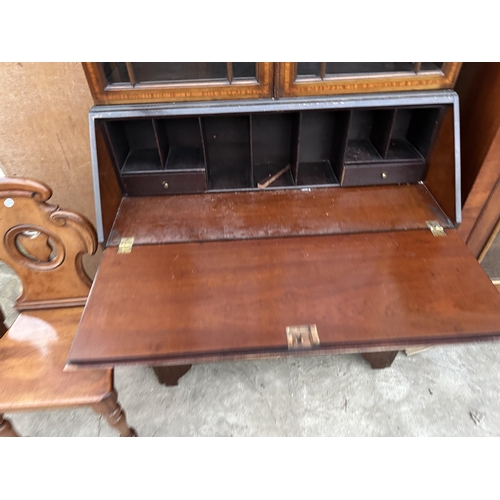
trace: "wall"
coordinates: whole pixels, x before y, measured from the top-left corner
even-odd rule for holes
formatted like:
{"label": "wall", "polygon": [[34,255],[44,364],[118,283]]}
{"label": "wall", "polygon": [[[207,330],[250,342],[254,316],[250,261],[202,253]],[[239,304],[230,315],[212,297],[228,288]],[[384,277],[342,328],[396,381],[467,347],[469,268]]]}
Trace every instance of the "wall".
{"label": "wall", "polygon": [[[28,177],[44,182],[52,188],[54,193],[51,202],[67,209],[78,211],[95,223],[88,124],[88,112],[93,103],[81,63],[0,63],[0,167],[7,176]],[[87,269],[92,273],[92,263]]]}
{"label": "wall", "polygon": [[87,115],[93,101],[80,63],[0,63],[0,161],[2,170],[9,176],[31,177],[48,184],[54,191],[52,200],[63,207],[81,212],[95,224],[95,213],[93,201],[89,138]]}

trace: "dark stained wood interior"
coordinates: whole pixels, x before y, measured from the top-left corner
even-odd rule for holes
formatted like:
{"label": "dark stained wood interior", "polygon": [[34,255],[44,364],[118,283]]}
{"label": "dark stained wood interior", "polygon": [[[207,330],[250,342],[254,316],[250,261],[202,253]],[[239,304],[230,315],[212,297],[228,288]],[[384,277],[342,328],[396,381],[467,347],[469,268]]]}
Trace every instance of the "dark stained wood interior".
{"label": "dark stained wood interior", "polygon": [[395,350],[394,346],[490,339],[500,334],[500,295],[453,229],[448,229],[446,237],[434,237],[429,230],[342,235],[160,245],[138,245],[128,254],[118,254],[116,248],[106,249],[69,358],[70,364],[102,366],[124,363],[143,363],[157,366],[163,363],[188,364],[193,361],[233,359],[243,355],[288,354],[285,332],[287,326],[317,324],[322,349],[332,352],[349,348]]}
{"label": "dark stained wood interior", "polygon": [[426,220],[438,220],[445,227],[451,227],[450,223],[423,184],[329,189],[323,188],[300,190],[281,190],[256,192],[212,193],[192,195],[153,197],[132,197],[123,199],[107,246],[117,246],[122,237],[135,237],[134,244],[146,244],[289,236],[298,235],[313,235],[426,228]]}
{"label": "dark stained wood interior", "polygon": [[120,182],[120,177],[115,169],[114,163],[111,158],[111,147],[107,139],[107,134],[104,133],[99,123],[96,124],[95,140],[99,166],[99,181],[101,193],[100,199],[101,205],[103,230],[106,238],[110,232],[121,200],[123,188]]}
{"label": "dark stained wood interior", "polygon": [[239,114],[237,107],[234,114],[183,116],[164,118],[139,118],[101,119],[95,120],[106,132],[114,165],[126,196],[151,196],[249,189],[259,189],[259,185],[286,168],[287,172],[267,188],[295,187],[391,185],[423,182],[427,168],[427,160],[440,125],[445,106],[420,106],[416,105],[375,109],[306,109],[289,112]]}
{"label": "dark stained wood interior", "polygon": [[430,157],[428,169],[425,179],[425,184],[440,206],[453,223],[457,223],[456,188],[457,183],[455,159],[454,155],[455,141],[460,139],[454,137],[454,114],[452,108],[448,108],[445,113],[442,125],[435,141],[435,146]]}

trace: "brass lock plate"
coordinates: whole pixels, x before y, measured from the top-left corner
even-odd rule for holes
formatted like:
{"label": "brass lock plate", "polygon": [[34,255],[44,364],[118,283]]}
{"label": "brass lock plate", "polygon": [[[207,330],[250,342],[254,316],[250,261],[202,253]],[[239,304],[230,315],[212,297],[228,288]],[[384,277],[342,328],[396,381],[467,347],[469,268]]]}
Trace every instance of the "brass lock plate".
{"label": "brass lock plate", "polygon": [[299,325],[286,327],[286,333],[288,349],[298,350],[299,349],[309,349],[315,346],[320,346],[320,340],[316,324],[311,325]]}

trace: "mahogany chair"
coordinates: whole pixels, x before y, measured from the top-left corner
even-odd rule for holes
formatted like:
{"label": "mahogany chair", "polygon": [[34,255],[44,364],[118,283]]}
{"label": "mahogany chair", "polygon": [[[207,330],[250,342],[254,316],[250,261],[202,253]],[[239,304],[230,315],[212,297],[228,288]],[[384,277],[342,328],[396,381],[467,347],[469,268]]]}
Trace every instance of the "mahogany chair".
{"label": "mahogany chair", "polygon": [[0,182],[0,259],[12,268],[20,278],[24,290],[16,302],[16,308],[20,313],[8,331],[2,323],[0,330],[0,436],[18,436],[17,432],[8,420],[3,418],[3,414],[19,411],[88,406],[106,417],[109,424],[120,432],[120,436],[137,436],[136,431],[128,426],[125,415],[117,401],[117,394],[114,388],[113,370],[86,370],[62,371],[90,289],[91,281],[83,269],[82,258],[84,254],[94,254],[97,248],[97,240],[94,228],[87,219],[76,213],[62,210],[45,202],[52,196],[52,189],[41,183],[26,179],[2,178]]}

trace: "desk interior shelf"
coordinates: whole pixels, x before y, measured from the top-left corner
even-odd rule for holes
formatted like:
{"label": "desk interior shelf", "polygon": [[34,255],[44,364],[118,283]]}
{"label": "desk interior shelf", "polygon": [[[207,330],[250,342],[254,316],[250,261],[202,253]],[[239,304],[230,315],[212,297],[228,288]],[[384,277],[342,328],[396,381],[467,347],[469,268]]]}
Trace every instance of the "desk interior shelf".
{"label": "desk interior shelf", "polygon": [[235,190],[274,189],[301,187],[373,185],[413,183],[425,180],[428,156],[444,114],[445,106],[404,106],[374,109],[310,110],[291,112],[259,113],[244,113],[161,117],[149,119],[123,118],[103,121],[116,167],[127,195],[136,196]]}
{"label": "desk interior shelf", "polygon": [[91,112],[91,134],[93,138],[95,176],[104,189],[96,193],[96,211],[103,216],[97,221],[101,240],[108,237],[122,198],[163,196],[231,192],[296,191],[322,188],[341,189],[350,187],[389,186],[423,183],[452,222],[459,221],[459,188],[456,175],[458,168],[457,142],[453,140],[458,126],[455,111],[456,94],[452,91],[425,92],[415,92],[398,96],[333,98],[297,99],[258,102],[249,100],[223,104],[132,105],[121,107],[95,107]]}

